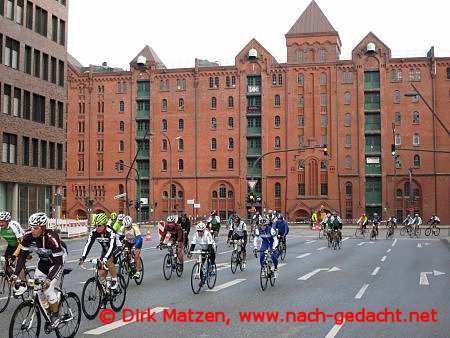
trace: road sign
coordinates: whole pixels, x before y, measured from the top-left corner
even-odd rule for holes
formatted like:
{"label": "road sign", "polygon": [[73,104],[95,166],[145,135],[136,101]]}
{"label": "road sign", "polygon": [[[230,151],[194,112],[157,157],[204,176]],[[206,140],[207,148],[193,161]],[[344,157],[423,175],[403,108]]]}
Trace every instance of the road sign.
{"label": "road sign", "polygon": [[195,204],[195,200],[193,199],[189,199],[186,201],[187,205],[191,205]]}
{"label": "road sign", "polygon": [[200,209],[201,205],[199,202],[198,204],[194,204],[194,208],[199,209]]}
{"label": "road sign", "polygon": [[256,212],[256,208],[254,206],[250,208],[249,207],[248,212]]}
{"label": "road sign", "polygon": [[115,195],[114,198],[115,200],[119,199],[123,197],[126,197],[127,194],[125,193],[121,193],[123,194]]}
{"label": "road sign", "polygon": [[253,191],[257,183],[257,180],[248,180],[247,182],[250,189]]}

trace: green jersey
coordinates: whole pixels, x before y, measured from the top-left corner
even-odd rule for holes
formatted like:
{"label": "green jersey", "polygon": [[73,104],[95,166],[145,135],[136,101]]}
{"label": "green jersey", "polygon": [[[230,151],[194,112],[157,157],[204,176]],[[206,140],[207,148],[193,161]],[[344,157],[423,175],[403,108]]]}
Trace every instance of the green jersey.
{"label": "green jersey", "polygon": [[0,228],[0,236],[4,238],[9,246],[17,247],[19,243],[17,239],[23,237],[23,231],[19,223],[15,221],[10,221],[7,228]]}

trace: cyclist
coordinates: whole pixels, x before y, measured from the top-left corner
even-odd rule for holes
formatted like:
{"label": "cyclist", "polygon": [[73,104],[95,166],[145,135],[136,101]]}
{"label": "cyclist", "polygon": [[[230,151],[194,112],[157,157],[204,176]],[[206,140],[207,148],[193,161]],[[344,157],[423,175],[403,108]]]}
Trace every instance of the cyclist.
{"label": "cyclist", "polygon": [[184,232],[184,247],[187,247],[189,243],[188,244],[189,240],[188,237],[190,232],[191,224],[191,223],[186,213],[183,213],[181,217],[178,221],[178,222],[181,226]]}
{"label": "cyclist", "polygon": [[397,227],[397,219],[392,215],[387,221],[386,225],[388,229],[388,231],[392,231],[393,234],[393,232],[395,227]]}
{"label": "cyclist", "polygon": [[366,230],[368,219],[368,218],[364,212],[359,219],[358,218],[357,223],[361,230],[361,234],[364,230]]}
{"label": "cyclist", "polygon": [[311,228],[312,230],[317,222],[318,218],[318,216],[316,210],[314,210],[310,218],[311,222]]}
{"label": "cyclist", "polygon": [[433,226],[433,229],[436,229],[436,225],[439,225],[440,224],[440,220],[438,216],[436,215],[432,215],[430,219],[427,223],[428,223]]}
{"label": "cyclist", "polygon": [[43,293],[39,293],[39,298],[45,302],[44,298],[46,298],[49,304],[52,327],[55,328],[59,323],[58,317],[59,301],[59,297],[55,288],[62,274],[64,263],[67,256],[67,247],[55,231],[48,229],[48,219],[46,214],[42,212],[32,214],[29,218],[28,223],[31,229],[24,234],[14,274],[11,278],[14,283],[17,279],[17,274],[23,270],[26,260],[31,252],[36,252],[39,258],[36,268],[34,278],[44,280],[42,287]]}
{"label": "cyclist", "polygon": [[342,220],[339,215],[335,212],[334,211],[330,218],[329,223],[331,223],[331,226],[332,230],[337,232],[339,241],[343,240],[342,239],[342,231],[341,233],[342,225]]}
{"label": "cyclist", "polygon": [[418,213],[416,213],[414,219],[412,220],[412,224],[414,227],[413,226],[414,231],[416,231],[422,223],[423,223],[421,218]]}
{"label": "cyclist", "polygon": [[281,213],[279,213],[276,218],[275,223],[274,221],[273,227],[277,233],[278,236],[283,243],[286,248],[286,237],[289,233],[289,229],[287,221],[286,221]]}
{"label": "cyclist", "polygon": [[[113,228],[113,226],[117,221],[117,216],[118,216],[115,212],[111,212],[113,213],[110,213],[110,215],[109,219],[107,223],[107,226]],[[116,231],[119,229],[113,229]]]}
{"label": "cyclist", "polygon": [[332,229],[331,214],[329,213],[327,213],[322,219],[320,223],[321,226],[323,230],[324,234],[327,238],[328,242],[331,243],[331,234],[330,236]]}
{"label": "cyclist", "polygon": [[274,264],[275,269],[275,273],[274,277],[278,279],[278,252],[277,248],[278,244],[278,240],[276,232],[269,224],[269,220],[266,218],[262,218],[260,222],[260,226],[256,229],[254,241],[254,254],[257,258],[257,251],[258,237],[262,240],[260,248],[260,264],[262,268],[265,257],[265,250],[272,249],[272,253],[271,257]]}
{"label": "cyclist", "polygon": [[373,213],[372,223],[375,228],[376,235],[378,238],[379,232],[379,226],[381,222],[381,217],[380,217],[377,212]]}
{"label": "cyclist", "polygon": [[217,241],[220,229],[220,222],[221,222],[220,218],[215,210],[212,210],[208,219],[207,222],[210,228],[212,234],[215,241]]}
{"label": "cyclist", "polygon": [[[5,271],[12,272],[12,267],[11,267],[20,251],[21,243],[23,239],[24,232],[21,226],[18,222],[11,219],[11,214],[7,211],[0,211],[0,237],[3,237],[7,243],[6,249],[4,253],[5,263]],[[19,288],[15,290],[15,294],[19,295],[23,294],[26,290],[26,286],[19,286]],[[23,280],[25,276],[23,269],[19,275],[19,279]]]}
{"label": "cyclist", "polygon": [[161,236],[159,247],[162,251],[162,245],[167,233],[170,233],[170,237],[169,242],[177,245],[177,254],[179,261],[181,265],[181,271],[183,271],[183,248],[182,250],[183,242],[183,230],[180,224],[177,223],[178,219],[178,215],[169,215],[166,220],[166,224],[164,228],[163,232]]}
{"label": "cyclist", "polygon": [[412,228],[413,220],[410,214],[408,214],[406,218],[403,220],[402,225],[404,225],[406,228],[408,232],[409,234],[411,230],[412,232]]}
{"label": "cyclist", "polygon": [[[214,240],[211,234],[207,229],[206,224],[200,221],[196,226],[196,232],[193,237],[188,255],[189,260],[192,256],[191,252],[194,251],[196,244],[199,244],[202,251],[207,251],[209,255],[211,264],[214,265],[215,263],[215,259]],[[204,281],[201,281],[200,285],[203,285]],[[202,260],[206,259],[203,255]]]}
{"label": "cyclist", "polygon": [[228,238],[227,243],[231,240],[243,240],[243,243],[241,244],[243,256],[242,268],[245,269],[246,267],[246,255],[247,233],[247,227],[245,222],[237,215],[235,215],[233,219],[233,221],[229,228]]}
{"label": "cyclist", "polygon": [[[117,278],[117,273],[115,265],[117,259],[121,253],[121,249],[117,247],[116,240],[116,235],[113,230],[107,227],[106,224],[108,219],[105,213],[98,213],[93,220],[93,224],[96,228],[90,232],[81,257],[79,261],[79,265],[83,264],[93,245],[96,239],[102,248],[100,259],[102,263],[98,270],[99,280],[102,285],[106,287],[106,279],[107,271],[104,267],[104,264],[110,272],[112,277],[111,282],[111,289],[116,291],[118,287]],[[102,301],[102,307],[106,306]]]}
{"label": "cyclist", "polygon": [[125,216],[123,220],[123,226],[119,229],[118,233],[121,239],[124,240],[124,246],[134,254],[136,265],[136,272],[132,277],[138,279],[141,277],[141,267],[140,254],[142,246],[143,239],[139,228],[136,224],[132,222],[132,218],[129,216]]}

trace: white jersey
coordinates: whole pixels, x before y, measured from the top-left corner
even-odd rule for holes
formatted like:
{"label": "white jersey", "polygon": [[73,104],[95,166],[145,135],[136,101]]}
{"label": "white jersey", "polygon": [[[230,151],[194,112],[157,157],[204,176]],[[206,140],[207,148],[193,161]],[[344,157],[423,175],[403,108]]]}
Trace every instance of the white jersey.
{"label": "white jersey", "polygon": [[25,233],[21,226],[17,221],[11,220],[10,219],[8,226],[8,227],[12,229],[17,239],[23,237],[24,233]]}
{"label": "white jersey", "polygon": [[229,230],[241,237],[244,236],[244,232],[248,231],[247,230],[247,227],[245,222],[241,220],[239,224],[237,225],[236,225],[233,223],[230,225]]}
{"label": "white jersey", "polygon": [[201,236],[199,236],[197,230],[195,233],[192,239],[191,245],[196,245],[198,244],[202,250],[206,250],[207,249],[209,244],[210,244],[214,245],[214,241],[211,234],[208,230],[205,229],[203,235]]}

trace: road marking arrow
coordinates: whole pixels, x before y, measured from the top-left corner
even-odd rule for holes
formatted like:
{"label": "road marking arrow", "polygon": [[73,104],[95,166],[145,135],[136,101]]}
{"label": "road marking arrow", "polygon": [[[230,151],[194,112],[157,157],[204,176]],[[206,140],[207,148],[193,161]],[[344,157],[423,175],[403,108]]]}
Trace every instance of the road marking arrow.
{"label": "road marking arrow", "polygon": [[308,256],[312,254],[310,253],[306,253],[302,254],[296,257],[297,258],[303,258]]}
{"label": "road marking arrow", "polygon": [[433,272],[420,272],[419,285],[429,285],[429,282],[427,276],[428,274],[436,276],[443,275],[446,273],[442,272],[441,272],[437,270],[433,270]]}
{"label": "road marking arrow", "polygon": [[321,271],[325,271],[332,272],[341,270],[341,269],[337,267],[333,267],[331,268],[322,268],[316,269],[309,273],[305,275],[298,278],[298,280],[308,280],[308,279]]}

